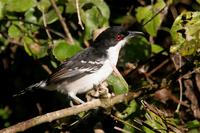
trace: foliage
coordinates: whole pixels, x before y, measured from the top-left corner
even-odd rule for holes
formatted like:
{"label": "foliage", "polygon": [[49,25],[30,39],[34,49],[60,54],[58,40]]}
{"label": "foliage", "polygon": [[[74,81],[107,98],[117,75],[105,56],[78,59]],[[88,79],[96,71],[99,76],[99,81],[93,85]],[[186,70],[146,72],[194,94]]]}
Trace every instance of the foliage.
{"label": "foliage", "polygon": [[200,45],[199,37],[200,33],[200,21],[199,23],[200,16],[200,12],[184,12],[179,16],[177,17],[171,29],[172,38],[174,41],[174,45],[171,46],[170,50],[172,53],[179,52],[182,56],[190,55],[194,54],[199,51]]}
{"label": "foliage", "polygon": [[[108,86],[115,95],[126,93],[130,91],[136,92],[141,91],[142,93],[140,97],[115,106],[111,109],[106,111],[99,110],[101,115],[96,112],[90,113],[85,112],[80,115],[60,120],[52,124],[42,125],[38,128],[33,129],[33,132],[44,131],[48,132],[65,131],[69,130],[73,132],[91,132],[97,124],[101,123],[107,132],[112,132],[124,130],[127,132],[162,132],[185,132],[194,133],[199,132],[200,126],[199,120],[200,116],[199,96],[200,92],[200,71],[199,67],[200,29],[200,0],[175,1],[171,0],[157,0],[151,1],[145,0],[131,1],[97,0],[0,0],[0,80],[2,84],[0,96],[0,128],[6,127],[30,117],[62,108],[66,107],[66,97],[61,96],[54,93],[48,95],[47,92],[41,92],[34,94],[29,97],[23,97],[14,99],[10,97],[18,88],[23,88],[46,77],[62,62],[66,60],[90,45],[95,36],[108,26],[119,25],[127,26],[131,30],[137,30],[145,32],[145,36],[132,39],[129,42],[121,52],[117,66],[122,76],[112,74],[107,80]],[[87,123],[87,129],[72,123],[78,120],[80,124]],[[89,114],[92,121],[87,122]]]}
{"label": "foliage", "polygon": [[[158,0],[156,3],[149,6],[142,7],[138,7],[136,10],[136,17],[137,21],[141,22],[139,23],[144,23],[144,24],[152,18],[155,14],[155,13],[165,7],[165,2],[162,0]],[[159,26],[160,27],[162,20],[162,14],[159,14],[154,17],[156,18],[153,18],[150,22],[145,25],[144,26],[145,30],[152,36],[156,36]]]}

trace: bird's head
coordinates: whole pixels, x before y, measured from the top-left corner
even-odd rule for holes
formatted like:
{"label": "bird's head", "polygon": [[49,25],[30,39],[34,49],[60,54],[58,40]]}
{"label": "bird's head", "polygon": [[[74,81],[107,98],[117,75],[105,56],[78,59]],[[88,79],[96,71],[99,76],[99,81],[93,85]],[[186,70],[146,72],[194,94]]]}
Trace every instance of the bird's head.
{"label": "bird's head", "polygon": [[107,49],[111,47],[115,47],[116,46],[120,48],[124,46],[125,44],[129,39],[139,35],[143,35],[143,33],[142,32],[134,31],[129,31],[125,28],[121,26],[115,26],[108,28],[99,35],[95,40],[93,45],[94,47],[98,47],[102,49]]}

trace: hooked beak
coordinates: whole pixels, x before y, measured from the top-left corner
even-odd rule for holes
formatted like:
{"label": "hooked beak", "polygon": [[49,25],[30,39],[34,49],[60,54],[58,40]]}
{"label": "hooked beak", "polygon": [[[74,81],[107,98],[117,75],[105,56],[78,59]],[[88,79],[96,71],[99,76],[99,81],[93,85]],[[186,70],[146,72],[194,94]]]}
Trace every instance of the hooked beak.
{"label": "hooked beak", "polygon": [[143,32],[135,31],[128,31],[129,35],[128,33],[128,37],[131,38],[137,36],[144,36],[144,33]]}

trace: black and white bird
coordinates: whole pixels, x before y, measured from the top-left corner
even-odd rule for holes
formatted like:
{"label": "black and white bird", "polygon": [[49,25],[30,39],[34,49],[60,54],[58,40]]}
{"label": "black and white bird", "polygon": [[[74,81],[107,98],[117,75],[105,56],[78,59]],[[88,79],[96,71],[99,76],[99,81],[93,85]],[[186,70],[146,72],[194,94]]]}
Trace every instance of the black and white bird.
{"label": "black and white bird", "polygon": [[143,34],[142,32],[132,31],[127,31],[124,27],[118,26],[113,27],[109,28],[102,32],[95,40],[91,46],[80,52],[68,60],[64,62],[57,68],[56,72],[51,75],[48,79],[41,81],[26,88],[24,92],[33,88],[40,88],[50,90],[56,90],[59,92],[66,94],[74,100],[80,103],[85,103],[81,99],[76,96],[77,94],[81,94],[86,92],[90,90],[95,86],[97,86],[103,82],[113,71],[113,66],[116,66],[120,50],[130,38]]}

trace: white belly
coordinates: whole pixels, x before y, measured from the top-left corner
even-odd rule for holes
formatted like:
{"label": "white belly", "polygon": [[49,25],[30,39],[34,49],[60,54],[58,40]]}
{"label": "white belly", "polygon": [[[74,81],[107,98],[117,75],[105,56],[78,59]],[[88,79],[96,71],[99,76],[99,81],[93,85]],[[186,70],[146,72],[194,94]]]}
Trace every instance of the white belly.
{"label": "white belly", "polygon": [[108,59],[107,61],[105,61],[104,65],[96,72],[92,74],[90,74],[81,78],[78,80],[70,84],[66,84],[64,88],[66,89],[65,92],[67,89],[67,93],[71,93],[78,94],[86,92],[90,90],[95,86],[99,85],[101,83],[105,80],[106,80],[108,76],[112,73],[113,69]]}

